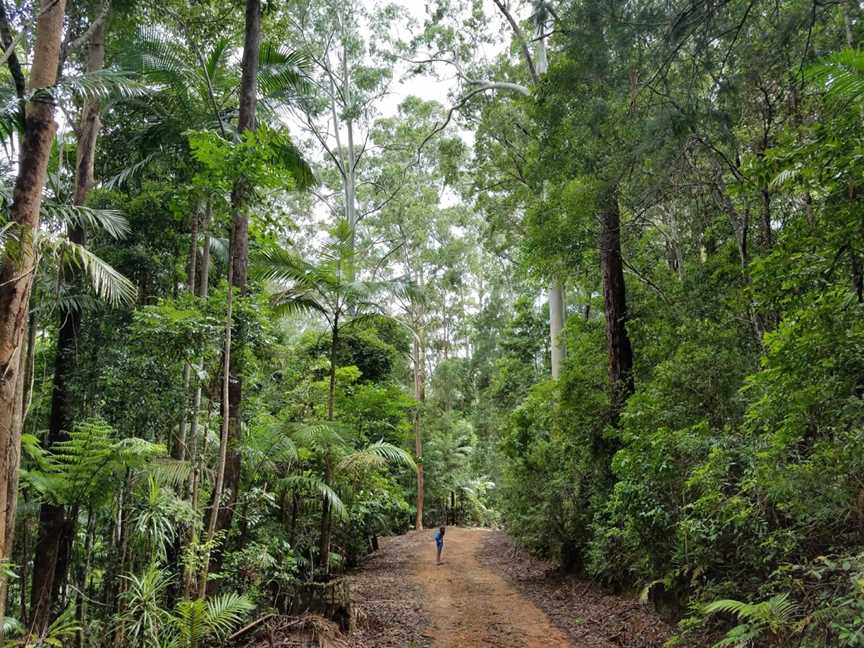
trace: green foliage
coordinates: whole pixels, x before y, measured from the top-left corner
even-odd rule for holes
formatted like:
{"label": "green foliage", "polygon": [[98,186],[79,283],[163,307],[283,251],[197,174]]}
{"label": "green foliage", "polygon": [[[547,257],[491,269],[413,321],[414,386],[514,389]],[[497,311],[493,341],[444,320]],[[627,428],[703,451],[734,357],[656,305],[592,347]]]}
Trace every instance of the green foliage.
{"label": "green foliage", "polygon": [[704,611],[706,615],[725,613],[735,615],[742,623],[728,632],[725,638],[715,644],[714,648],[745,647],[767,635],[774,636],[789,632],[798,611],[797,605],[789,599],[789,594],[780,594],[760,603],[744,603],[733,600],[723,600],[715,601],[705,607]]}
{"label": "green foliage", "polygon": [[241,178],[250,186],[263,189],[279,188],[287,191],[310,187],[314,180],[311,171],[285,131],[277,131],[263,125],[254,131],[245,131],[235,144],[210,131],[189,131],[187,135],[193,157],[201,164],[204,170],[198,181],[213,190],[230,191],[234,183]]}

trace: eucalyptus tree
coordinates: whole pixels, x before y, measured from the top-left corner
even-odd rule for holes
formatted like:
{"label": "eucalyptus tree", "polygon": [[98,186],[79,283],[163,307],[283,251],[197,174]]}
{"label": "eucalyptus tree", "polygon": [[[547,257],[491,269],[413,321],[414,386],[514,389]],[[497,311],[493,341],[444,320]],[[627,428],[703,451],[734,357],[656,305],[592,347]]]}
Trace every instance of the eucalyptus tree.
{"label": "eucalyptus tree", "polygon": [[434,342],[436,316],[445,357],[450,354],[453,345],[450,315],[447,311],[449,288],[456,288],[456,298],[450,301],[463,307],[457,316],[465,317],[466,292],[470,292],[470,264],[473,256],[467,246],[456,250],[459,238],[453,232],[463,229],[470,233],[469,216],[459,206],[443,207],[444,193],[459,188],[466,147],[459,138],[440,138],[424,147],[419,146],[444,113],[440,104],[410,97],[403,101],[395,117],[380,119],[376,122],[372,138],[377,150],[370,160],[370,166],[376,170],[375,190],[383,207],[369,218],[363,241],[380,252],[375,255],[382,259],[374,269],[374,273],[390,278],[404,273],[412,289],[394,296],[394,302],[412,333],[413,391],[417,404],[414,414],[415,456],[418,466],[415,528],[422,529],[424,507],[423,424],[427,379],[430,369],[430,349]]}
{"label": "eucalyptus tree", "polygon": [[[318,193],[318,198],[335,217],[345,221],[351,232],[351,244],[355,244],[359,223],[379,206],[360,204],[363,187],[370,182],[366,168],[370,150],[370,130],[381,101],[388,92],[391,83],[394,60],[388,46],[400,12],[393,4],[370,11],[358,0],[335,0],[315,1],[305,0],[291,7],[284,17],[289,31],[289,41],[309,57],[311,92],[293,110],[301,128],[323,152],[321,166],[331,168],[332,181],[328,181],[328,174],[321,174],[326,185],[335,185],[335,194]],[[372,32],[374,38],[363,37],[366,31]]]}
{"label": "eucalyptus tree", "polygon": [[[522,69],[515,68],[509,62],[507,54],[503,55],[504,64],[478,64],[478,52],[489,48],[499,35],[492,35],[488,24],[476,24],[467,37],[457,30],[445,29],[440,25],[450,13],[439,9],[426,27],[426,33],[422,39],[428,49],[416,63],[435,66],[443,64],[455,70],[459,85],[454,102],[444,118],[437,123],[427,140],[445,128],[457,113],[468,111],[477,98],[491,93],[515,97],[518,104],[524,104],[540,84],[548,68],[546,47],[547,29],[557,15],[551,3],[545,0],[535,0],[529,4],[530,16],[529,24],[536,29],[533,38],[526,34],[523,22],[508,2],[494,0],[496,11],[512,35],[512,42],[522,63]],[[564,356],[564,341],[562,335],[566,310],[560,268],[544,268],[548,281],[548,295],[550,314],[550,343],[551,369],[553,378],[559,378]],[[504,131],[513,124],[508,121],[503,123],[501,136],[493,135],[507,148],[513,149],[519,159],[515,161],[516,173],[506,174],[524,186],[525,196],[521,209],[545,209],[546,190],[542,182],[524,172],[525,160],[523,154]],[[455,12],[460,21],[478,21],[473,8],[462,6],[460,12]],[[527,136],[532,145],[537,146],[537,134],[517,123],[517,137]]]}

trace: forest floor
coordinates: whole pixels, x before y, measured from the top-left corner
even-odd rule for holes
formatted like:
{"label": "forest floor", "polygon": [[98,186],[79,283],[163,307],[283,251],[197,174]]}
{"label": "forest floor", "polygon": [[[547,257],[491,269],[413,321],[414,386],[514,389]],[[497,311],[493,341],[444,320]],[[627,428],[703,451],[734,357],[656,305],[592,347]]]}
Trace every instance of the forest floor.
{"label": "forest floor", "polygon": [[443,565],[435,565],[434,529],[382,540],[381,548],[352,579],[357,622],[349,644],[354,648],[430,647],[435,648],[541,648],[660,648],[671,629],[649,610],[629,599],[610,595],[591,582],[557,573],[549,565],[516,550],[505,534],[487,529],[447,528]]}

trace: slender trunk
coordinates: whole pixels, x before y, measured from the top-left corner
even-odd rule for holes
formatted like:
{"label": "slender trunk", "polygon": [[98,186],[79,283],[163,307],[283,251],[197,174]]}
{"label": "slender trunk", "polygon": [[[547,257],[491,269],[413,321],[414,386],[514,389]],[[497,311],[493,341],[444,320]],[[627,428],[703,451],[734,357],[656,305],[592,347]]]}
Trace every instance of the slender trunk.
{"label": "slender trunk", "polygon": [[[217,530],[226,530],[230,528],[237,499],[241,474],[242,412],[242,397],[243,379],[241,362],[243,356],[244,332],[238,329],[236,337],[236,350],[231,356],[230,377],[228,385],[228,435],[224,477],[225,501],[218,507]],[[260,40],[261,0],[246,0],[244,48],[243,52],[238,129],[240,133],[255,129],[257,93],[257,79]],[[231,197],[233,214],[232,247],[233,285],[241,298],[245,293],[247,284],[248,252],[248,203],[251,189],[244,178],[235,183]],[[220,561],[217,555],[216,567]]]}
{"label": "slender trunk", "polygon": [[602,271],[607,340],[609,380],[611,393],[611,421],[615,424],[625,401],[634,390],[633,363],[633,355],[631,343],[626,328],[628,317],[621,245],[620,211],[616,194],[613,190],[607,197],[601,216],[600,255]]}
{"label": "slender trunk", "polygon": [[450,494],[450,524],[455,526],[456,522],[456,512],[455,495],[455,491],[451,489]]}
{"label": "slender trunk", "polygon": [[556,280],[551,280],[549,288],[550,345],[551,371],[552,379],[559,379],[564,357],[564,346],[562,337],[564,321],[564,302],[563,291],[560,283]]}
{"label": "slender trunk", "polygon": [[[37,20],[34,54],[30,70],[30,90],[37,92],[26,105],[24,131],[20,146],[18,167],[8,219],[12,225],[0,267],[0,507],[4,521],[18,494],[9,490],[18,469],[17,459],[20,448],[20,437],[13,423],[18,399],[18,379],[22,342],[28,320],[30,298],[37,260],[34,242],[39,225],[41,200],[50,152],[56,130],[53,101],[46,100],[40,91],[51,87],[55,83],[60,53],[66,0],[42,0]],[[0,556],[8,556],[11,547],[6,535],[6,524],[0,524]],[[5,573],[0,573],[0,584],[5,578]]]}
{"label": "slender trunk", "polygon": [[[209,545],[213,540],[218,527],[223,496],[225,478],[227,470],[228,454],[231,427],[230,416],[230,391],[232,347],[233,312],[233,249],[229,251],[228,283],[224,332],[225,338],[223,356],[222,400],[222,418],[220,436],[219,458],[216,473],[216,477],[209,514],[205,544]],[[208,573],[211,568],[211,561],[218,564],[218,560],[208,559],[204,560],[199,581],[199,596],[203,598],[207,590]],[[233,240],[230,247],[233,248]]]}
{"label": "slender trunk", "polygon": [[340,324],[338,312],[334,318],[331,335],[330,361],[327,411],[327,421],[333,421],[335,417],[335,402],[336,386],[337,358],[339,338],[339,328]]}
{"label": "slender trunk", "polygon": [[425,402],[425,382],[424,361],[425,351],[420,332],[414,336],[414,394],[417,402],[414,414],[415,456],[417,467],[417,493],[415,527],[419,530],[423,529],[423,523],[425,492],[425,479],[423,461],[423,445],[421,420],[423,407]]}
{"label": "slender trunk", "polygon": [[[193,399],[189,434],[190,442],[190,450],[189,457],[193,464],[193,469],[190,477],[189,492],[193,497],[193,508],[197,503],[197,498],[194,497],[197,493],[198,445],[198,427],[203,386],[200,377],[204,367],[203,356],[196,364],[195,389]],[[196,293],[201,299],[206,299],[209,291],[209,268],[210,264],[209,243],[209,227],[211,219],[212,203],[208,197],[203,225],[204,237],[202,255],[200,266],[199,278]]]}
{"label": "slender trunk", "polygon": [[[67,518],[65,507],[61,504],[46,502],[41,505],[39,534],[34,556],[31,593],[31,632],[40,636],[50,622],[59,591],[59,584],[65,580],[72,535],[70,528],[74,521]],[[76,365],[76,344],[81,322],[80,308],[61,312],[55,362],[49,427],[44,446],[49,450],[56,444],[66,440],[73,424],[74,395],[69,390],[69,381]],[[78,206],[84,205],[94,182],[94,162],[100,123],[98,102],[88,99],[82,108],[76,153],[75,185],[73,203]],[[104,68],[104,42],[103,23],[99,22],[91,34],[88,51],[87,71],[92,73]],[[79,225],[69,227],[68,240],[80,245],[85,244],[85,232]],[[67,268],[61,271],[63,282],[68,284],[77,280],[77,271]]]}
{"label": "slender trunk", "polygon": [[84,546],[85,561],[80,573],[77,585],[80,593],[78,601],[78,614],[77,619],[79,624],[82,629],[79,633],[77,638],[79,648],[84,648],[86,639],[83,631],[87,624],[88,606],[88,576],[90,572],[92,553],[92,549],[95,533],[95,517],[94,512],[91,508],[88,512],[87,523]]}
{"label": "slender trunk", "polygon": [[[322,496],[322,514],[319,535],[319,557],[321,574],[325,580],[329,575],[329,562],[332,526],[330,501],[326,496]],[[334,318],[331,334],[330,365],[327,411],[327,421],[333,421],[335,417],[335,403],[336,379],[339,324],[338,312]],[[325,469],[324,484],[331,486],[333,477],[332,458],[328,449],[324,458]]]}
{"label": "slender trunk", "polygon": [[[187,452],[187,427],[189,416],[189,391],[192,378],[192,366],[186,361],[183,368],[183,405],[181,409],[177,435],[172,448],[172,457],[184,462]],[[190,235],[190,245],[188,263],[187,286],[188,292],[195,295],[196,289],[197,259],[199,217],[197,213],[193,213],[191,220]]]}
{"label": "slender trunk", "polygon": [[[125,507],[126,500],[131,490],[131,474],[127,471],[124,487],[121,496],[118,513],[118,532],[117,545],[119,549],[117,556],[116,571],[113,575],[114,583],[114,597],[108,601],[109,611],[114,611],[121,618],[124,611],[124,599],[126,580],[121,577],[127,570],[127,563],[129,536],[129,515]],[[122,619],[115,629],[114,640],[115,648],[122,648],[125,644],[125,628]]]}
{"label": "slender trunk", "polygon": [[[319,542],[319,559],[320,563],[319,568],[322,579],[327,581],[330,571],[329,566],[332,526],[332,513],[329,499],[325,495],[322,499],[322,513],[320,525]],[[324,480],[326,484],[331,485],[333,474],[331,458],[329,452],[325,457],[325,471]]]}
{"label": "slender trunk", "polygon": [[[345,190],[346,198],[346,216],[350,231],[350,250],[354,252],[356,241],[356,232],[358,224],[358,216],[356,210],[356,169],[357,163],[354,138],[354,122],[353,118],[348,118],[346,125],[347,142],[346,186]],[[351,67],[348,57],[347,47],[343,47],[342,58],[343,93],[346,112],[350,115],[353,108],[353,96],[351,82]],[[353,279],[354,268],[352,263],[350,271]],[[346,37],[343,33],[343,42]]]}
{"label": "slender trunk", "polygon": [[290,523],[289,534],[289,544],[292,548],[295,546],[296,530],[300,501],[298,493],[295,490],[292,494],[292,499]]}

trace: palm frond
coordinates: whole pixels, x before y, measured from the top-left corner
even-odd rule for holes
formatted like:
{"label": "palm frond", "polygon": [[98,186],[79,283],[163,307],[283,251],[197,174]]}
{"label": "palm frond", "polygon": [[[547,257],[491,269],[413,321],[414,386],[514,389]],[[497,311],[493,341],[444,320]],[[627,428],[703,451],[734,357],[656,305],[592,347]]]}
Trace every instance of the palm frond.
{"label": "palm frond", "polygon": [[159,484],[171,486],[179,486],[185,483],[189,480],[192,470],[192,464],[188,461],[183,461],[166,457],[160,457],[148,463],[146,467],[147,474],[151,477]]}
{"label": "palm frond", "polygon": [[293,422],[285,424],[284,430],[297,444],[315,449],[327,449],[345,444],[347,429],[344,425],[334,421],[310,422],[299,423]]}
{"label": "palm frond", "polygon": [[[91,227],[99,229],[115,239],[121,239],[129,233],[130,229],[128,222],[120,210],[108,209],[96,209],[84,206],[77,206],[50,200],[43,200],[41,204],[41,213],[44,219],[51,219],[61,223]],[[5,206],[12,203],[12,187],[8,184],[0,184],[0,200]]]}
{"label": "palm frond", "polygon": [[858,50],[848,49],[835,53],[828,57],[822,62],[809,67],[807,71],[808,78],[823,86],[828,96],[833,98],[845,100],[859,100],[864,94],[864,53]]}
{"label": "palm frond", "polygon": [[8,637],[14,635],[22,635],[26,630],[26,626],[18,620],[12,617],[5,616],[2,620],[2,628],[4,636]]}
{"label": "palm frond", "polygon": [[283,137],[278,140],[278,162],[281,167],[291,172],[295,182],[296,189],[303,190],[307,189],[315,185],[317,181],[310,165],[303,156],[301,152],[288,137]]}
{"label": "palm frond", "polygon": [[280,316],[288,316],[296,314],[315,312],[327,315],[327,310],[313,297],[294,293],[286,290],[274,294],[271,300],[274,312]]}
{"label": "palm frond", "polygon": [[59,84],[60,89],[88,100],[125,99],[146,96],[153,90],[133,77],[128,72],[106,69],[75,76],[65,77]]}
{"label": "palm frond", "polygon": [[289,50],[272,43],[263,43],[260,49],[259,58],[258,85],[263,97],[278,97],[283,98],[309,95],[311,85],[306,72],[310,65],[310,59],[303,53],[296,50]]}
{"label": "palm frond", "polygon": [[383,440],[380,440],[350,454],[343,458],[339,465],[340,470],[351,471],[366,468],[380,468],[389,465],[401,465],[409,467],[416,471],[417,467],[411,455],[401,448]]}
{"label": "palm frond", "polygon": [[226,593],[208,599],[205,617],[205,624],[208,630],[208,634],[214,636],[218,639],[225,639],[234,628],[241,623],[247,614],[255,607],[251,600],[245,596],[235,593]]}
{"label": "palm frond", "polygon": [[124,215],[119,210],[109,209],[96,209],[84,206],[77,206],[53,203],[49,201],[44,201],[42,208],[46,214],[63,222],[102,230],[111,237],[115,239],[123,239],[130,231],[130,226]]}
{"label": "palm frond", "polygon": [[101,187],[108,189],[114,189],[126,185],[130,179],[136,176],[154,160],[162,151],[150,153],[142,159],[135,163],[125,168],[110,178],[106,179],[101,183]]}
{"label": "palm frond", "polygon": [[280,485],[290,490],[299,490],[311,492],[316,492],[327,500],[331,510],[338,518],[343,520],[347,519],[347,510],[341,499],[335,491],[321,479],[312,475],[306,474],[299,474],[290,476],[280,481]]}
{"label": "palm frond", "polygon": [[261,252],[254,261],[252,271],[255,277],[276,283],[292,285],[303,291],[320,290],[321,275],[314,264],[310,263],[295,253],[278,247],[274,247]]}
{"label": "palm frond", "polygon": [[222,262],[227,262],[229,243],[226,238],[215,237],[211,236],[209,239],[210,251],[214,257]]}
{"label": "palm frond", "polygon": [[121,304],[133,304],[137,297],[137,289],[134,284],[107,263],[81,245],[66,240],[62,242],[63,252],[63,257],[79,267],[86,273],[93,288],[97,295],[113,306],[117,306]]}

